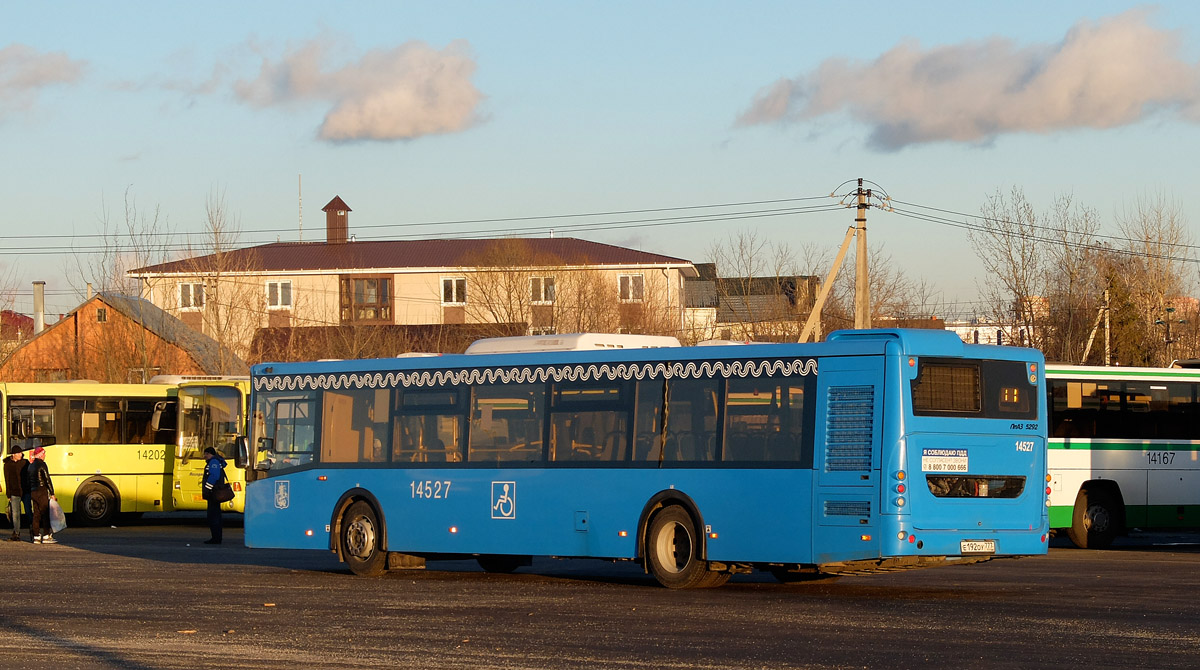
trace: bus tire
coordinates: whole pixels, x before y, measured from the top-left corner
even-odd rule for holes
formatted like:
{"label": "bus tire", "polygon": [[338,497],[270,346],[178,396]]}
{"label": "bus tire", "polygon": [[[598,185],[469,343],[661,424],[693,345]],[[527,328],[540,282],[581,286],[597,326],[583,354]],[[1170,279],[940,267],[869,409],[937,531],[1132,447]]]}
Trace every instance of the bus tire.
{"label": "bus tire", "polygon": [[502,555],[481,555],[476,557],[477,563],[485,572],[506,574],[514,572],[517,568],[528,564],[528,560],[518,556]]}
{"label": "bus tire", "polygon": [[714,588],[722,586],[730,580],[732,576],[733,572],[726,572],[709,570],[704,578],[697,588]]}
{"label": "bus tire", "polygon": [[387,552],[382,549],[382,529],[374,508],[367,502],[360,500],[350,505],[342,516],[340,527],[340,539],[342,554],[350,570],[356,575],[372,577],[385,574],[387,566]]}
{"label": "bus tire", "polygon": [[674,589],[703,588],[719,585],[728,579],[727,574],[709,570],[707,563],[700,558],[700,538],[691,516],[679,505],[671,505],[660,510],[651,520],[647,536],[645,552],[650,571],[657,581],[665,587]]}
{"label": "bus tire", "polygon": [[118,511],[116,497],[112,490],[108,486],[95,482],[90,482],[83,485],[76,494],[74,504],[75,517],[83,526],[99,526],[110,525],[115,518]]}
{"label": "bus tire", "polygon": [[1068,531],[1068,536],[1077,547],[1088,549],[1102,549],[1110,546],[1120,530],[1121,504],[1109,489],[1100,487],[1084,487],[1079,491],[1073,509],[1072,524]]}

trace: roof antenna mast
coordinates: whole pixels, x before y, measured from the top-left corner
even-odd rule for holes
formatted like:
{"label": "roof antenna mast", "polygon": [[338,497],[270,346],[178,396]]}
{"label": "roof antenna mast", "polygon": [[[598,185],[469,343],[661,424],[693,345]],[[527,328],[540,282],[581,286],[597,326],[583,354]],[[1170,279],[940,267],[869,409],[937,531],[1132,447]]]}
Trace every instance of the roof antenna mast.
{"label": "roof antenna mast", "polygon": [[298,206],[299,228],[299,241],[303,242],[303,226],[302,203],[302,174],[298,174]]}

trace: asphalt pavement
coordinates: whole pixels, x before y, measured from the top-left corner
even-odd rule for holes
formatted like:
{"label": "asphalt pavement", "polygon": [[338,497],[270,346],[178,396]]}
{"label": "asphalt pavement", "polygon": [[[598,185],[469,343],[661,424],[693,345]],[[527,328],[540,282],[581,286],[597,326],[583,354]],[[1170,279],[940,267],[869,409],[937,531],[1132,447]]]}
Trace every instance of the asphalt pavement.
{"label": "asphalt pavement", "polygon": [[207,531],[202,514],[149,516],[114,528],[67,528],[56,546],[0,542],[5,571],[0,629],[0,667],[23,668],[514,668],[966,668],[1117,667],[1193,668],[1200,664],[1200,537],[1186,534],[1137,534],[1108,551],[1077,550],[1056,539],[1048,556],[793,585],[777,584],[768,574],[741,575],[717,590],[673,591],[661,588],[636,564],[542,558],[510,575],[483,573],[473,561],[431,562],[426,570],[393,572],[377,579],[354,577],[328,552],[253,550],[241,546],[240,517],[228,514],[225,545],[203,545]]}

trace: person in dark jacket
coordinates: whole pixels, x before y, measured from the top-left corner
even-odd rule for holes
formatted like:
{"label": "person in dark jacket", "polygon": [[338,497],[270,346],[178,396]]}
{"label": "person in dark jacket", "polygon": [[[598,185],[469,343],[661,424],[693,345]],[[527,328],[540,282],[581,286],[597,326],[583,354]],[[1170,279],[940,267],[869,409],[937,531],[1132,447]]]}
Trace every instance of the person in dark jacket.
{"label": "person in dark jacket", "polygon": [[221,544],[223,528],[222,529],[221,503],[214,498],[213,491],[214,487],[225,481],[224,469],[226,462],[224,458],[218,454],[213,447],[209,447],[204,450],[204,457],[206,461],[202,483],[202,496],[207,502],[207,517],[210,528],[211,538],[203,543],[208,544]]}
{"label": "person in dark jacket", "polygon": [[31,524],[31,541],[36,544],[53,544],[58,542],[53,537],[50,522],[49,501],[55,498],[52,480],[45,462],[45,451],[43,447],[38,447],[33,450],[33,458],[29,466],[29,482],[33,506]]}
{"label": "person in dark jacket", "polygon": [[12,524],[12,533],[8,540],[13,541],[20,541],[20,536],[22,509],[22,501],[25,493],[24,482],[28,479],[27,470],[29,463],[25,458],[23,450],[19,447],[15,447],[15,451],[4,461],[3,470],[4,488],[8,503],[6,508]]}

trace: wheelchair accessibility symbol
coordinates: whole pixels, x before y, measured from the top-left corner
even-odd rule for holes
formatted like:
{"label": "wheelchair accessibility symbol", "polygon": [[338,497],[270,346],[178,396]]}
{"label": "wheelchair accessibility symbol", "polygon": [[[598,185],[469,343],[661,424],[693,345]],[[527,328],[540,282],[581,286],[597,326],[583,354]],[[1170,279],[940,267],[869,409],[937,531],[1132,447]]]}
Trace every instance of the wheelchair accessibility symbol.
{"label": "wheelchair accessibility symbol", "polygon": [[515,519],[515,491],[516,487],[515,482],[492,482],[491,497],[491,519]]}

